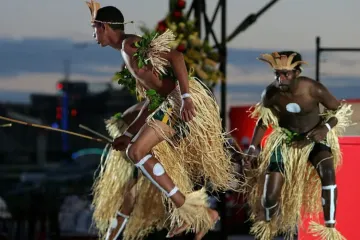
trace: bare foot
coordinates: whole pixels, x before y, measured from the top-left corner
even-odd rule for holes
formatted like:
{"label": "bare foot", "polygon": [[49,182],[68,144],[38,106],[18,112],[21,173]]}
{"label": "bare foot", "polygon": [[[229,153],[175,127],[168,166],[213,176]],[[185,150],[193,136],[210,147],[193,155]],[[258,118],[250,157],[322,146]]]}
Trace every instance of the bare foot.
{"label": "bare foot", "polygon": [[[213,226],[216,224],[219,219],[220,221],[220,218],[218,212],[214,210],[209,208],[208,211],[210,216],[212,220]],[[200,232],[196,234],[194,240],[201,240],[203,238],[206,233],[202,231],[200,231]]]}
{"label": "bare foot", "polygon": [[[183,225],[170,231],[167,235],[166,238],[171,238],[182,233],[183,232],[189,227],[189,224],[185,223]],[[215,224],[219,219],[219,215],[217,211],[209,208],[207,210],[212,220],[213,224]],[[199,240],[202,239],[205,234],[206,233],[200,232],[196,234],[195,239],[195,240]]]}

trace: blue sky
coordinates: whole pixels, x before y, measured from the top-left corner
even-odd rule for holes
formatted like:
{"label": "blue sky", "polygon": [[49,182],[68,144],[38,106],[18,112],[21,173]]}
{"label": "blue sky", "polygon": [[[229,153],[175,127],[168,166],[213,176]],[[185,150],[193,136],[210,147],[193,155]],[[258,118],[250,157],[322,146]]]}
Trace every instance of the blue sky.
{"label": "blue sky", "polygon": [[[89,24],[89,11],[83,0],[46,1],[42,0],[10,0],[0,8],[0,88],[2,92],[0,100],[16,99],[14,92],[35,92],[54,93],[56,81],[63,76],[63,60],[71,59],[72,78],[97,83],[108,82],[113,72],[118,69],[122,61],[119,53],[110,49],[101,49],[91,40],[92,31]],[[357,12],[360,7],[360,1],[352,0],[285,0],[280,1],[252,26],[229,44],[229,54],[228,81],[239,90],[231,98],[235,102],[254,102],[264,86],[273,79],[269,68],[255,59],[260,53],[285,49],[293,49],[301,52],[310,63],[304,74],[314,77],[314,60],[315,36],[321,36],[323,45],[333,47],[360,47],[360,33],[358,26],[360,18]],[[322,55],[322,76],[324,83],[332,89],[336,89],[338,96],[342,97],[356,88],[358,93],[360,85],[357,80],[360,75],[360,70],[357,66],[360,60],[360,53],[331,53]],[[168,0],[103,0],[101,5],[114,5],[123,10],[126,20],[134,20],[139,24],[146,22],[147,26],[151,27],[164,17],[168,7]],[[228,34],[250,13],[255,12],[268,2],[264,0],[228,0],[228,23],[227,28]],[[73,43],[89,42],[88,48],[74,50]],[[212,13],[217,0],[207,0],[208,13]],[[134,32],[134,26],[128,24],[127,31]],[[347,86],[348,90],[339,89]]]}

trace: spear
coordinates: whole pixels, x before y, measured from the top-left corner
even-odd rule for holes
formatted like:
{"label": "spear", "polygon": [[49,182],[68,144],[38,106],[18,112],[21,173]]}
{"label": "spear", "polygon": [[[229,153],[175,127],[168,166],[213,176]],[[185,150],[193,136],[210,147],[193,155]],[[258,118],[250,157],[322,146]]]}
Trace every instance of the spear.
{"label": "spear", "polygon": [[61,129],[55,128],[48,126],[37,124],[30,123],[14,119],[1,116],[0,115],[0,119],[10,122],[33,127],[38,128],[44,129],[52,131],[60,132],[65,133],[71,135],[77,136],[79,137],[88,139],[99,142],[108,142],[108,140],[104,140],[102,139],[96,138],[86,135],[73,132]]}

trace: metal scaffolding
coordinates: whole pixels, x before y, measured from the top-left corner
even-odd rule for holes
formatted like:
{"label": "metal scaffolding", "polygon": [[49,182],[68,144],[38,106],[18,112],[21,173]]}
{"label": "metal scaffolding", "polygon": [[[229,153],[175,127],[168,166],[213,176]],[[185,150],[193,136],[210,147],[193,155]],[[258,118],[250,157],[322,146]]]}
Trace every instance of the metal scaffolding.
{"label": "metal scaffolding", "polygon": [[[272,0],[256,13],[249,14],[237,27],[230,35],[227,35],[226,29],[227,25],[227,0],[219,0],[211,17],[210,18],[207,12],[205,0],[193,0],[190,8],[187,14],[187,18],[191,18],[193,14],[196,26],[201,38],[206,41],[212,40],[215,43],[213,47],[219,50],[220,62],[219,70],[224,74],[225,80],[227,73],[227,43],[244,31],[251,25],[256,22],[256,20],[279,0]],[[221,82],[220,89],[220,100],[221,114],[223,129],[226,129],[227,115],[227,103],[226,99],[227,95],[227,80]],[[220,204],[219,208],[222,221],[221,222],[221,234],[220,239],[227,239],[228,233],[225,222],[226,216],[225,194],[221,194],[220,199]],[[214,23],[218,17],[220,20],[220,36],[217,36],[214,30]],[[202,26],[205,26],[205,33],[202,37]]]}
{"label": "metal scaffolding", "polygon": [[360,48],[339,48],[325,47],[321,47],[320,37],[316,37],[316,70],[315,77],[316,81],[320,81],[320,56],[322,52],[360,52]]}

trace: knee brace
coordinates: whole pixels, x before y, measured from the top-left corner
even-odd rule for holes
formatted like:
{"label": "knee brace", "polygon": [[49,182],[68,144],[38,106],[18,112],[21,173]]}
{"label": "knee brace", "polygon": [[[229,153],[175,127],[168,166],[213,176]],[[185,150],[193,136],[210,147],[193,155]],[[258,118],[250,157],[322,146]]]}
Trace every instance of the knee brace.
{"label": "knee brace", "polygon": [[120,212],[117,212],[115,218],[112,219],[108,230],[106,236],[105,240],[110,240],[110,236],[113,230],[117,228],[118,226],[117,216],[120,216],[124,218],[124,220],[121,225],[119,229],[116,233],[114,239],[115,240],[116,240],[124,229],[128,221],[129,217],[130,216],[125,215]]}
{"label": "knee brace", "polygon": [[168,192],[160,186],[160,184],[154,180],[152,176],[156,176],[158,177],[163,175],[164,173],[165,175],[165,170],[161,164],[161,163],[158,162],[153,166],[152,173],[150,173],[146,170],[144,166],[149,159],[153,157],[151,154],[148,154],[137,163],[134,165],[139,169],[140,169],[145,176],[160,190],[168,197],[170,197],[174,195],[179,189],[175,186],[170,192]]}

